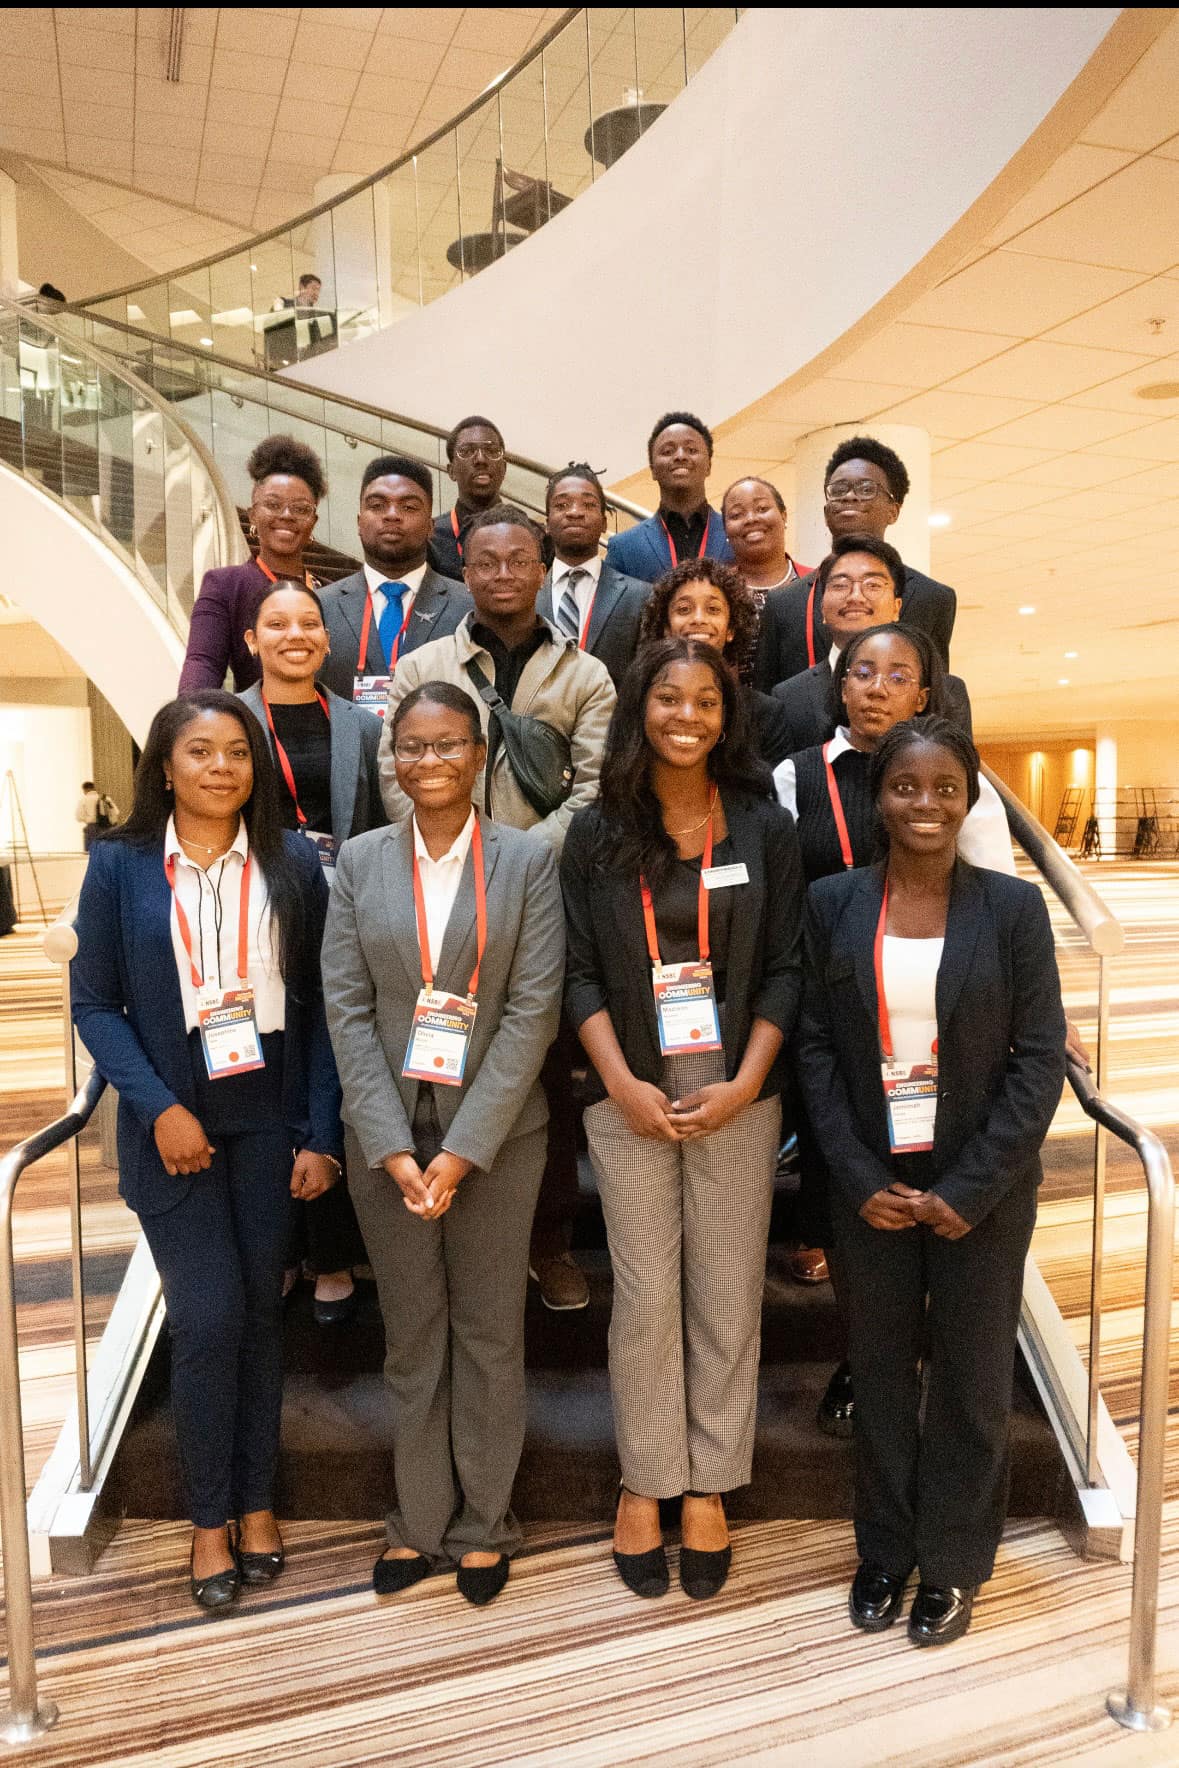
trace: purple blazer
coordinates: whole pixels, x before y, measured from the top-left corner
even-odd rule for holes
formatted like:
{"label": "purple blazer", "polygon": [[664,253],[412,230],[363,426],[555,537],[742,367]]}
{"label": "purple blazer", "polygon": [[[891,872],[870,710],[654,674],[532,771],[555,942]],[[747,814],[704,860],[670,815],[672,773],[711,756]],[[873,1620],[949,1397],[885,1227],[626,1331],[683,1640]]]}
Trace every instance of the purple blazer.
{"label": "purple blazer", "polygon": [[234,691],[241,693],[261,678],[260,666],[247,649],[243,633],[252,626],[261,597],[270,581],[253,559],[245,564],[212,569],[205,574],[192,612],[186,654],[179,681],[180,693],[203,688],[221,688],[228,668],[232,670]]}

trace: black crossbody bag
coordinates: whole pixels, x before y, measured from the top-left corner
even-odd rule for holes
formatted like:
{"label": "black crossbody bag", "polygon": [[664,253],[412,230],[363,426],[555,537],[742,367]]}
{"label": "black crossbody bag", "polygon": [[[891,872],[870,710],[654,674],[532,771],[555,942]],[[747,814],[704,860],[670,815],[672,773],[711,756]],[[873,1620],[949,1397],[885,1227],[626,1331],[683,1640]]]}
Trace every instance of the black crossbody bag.
{"label": "black crossbody bag", "polygon": [[[545,818],[567,800],[573,788],[574,773],[569,742],[559,731],[536,717],[511,711],[475,661],[465,664],[466,672],[495,722],[513,774],[526,799],[540,817]],[[490,798],[490,782],[488,778],[486,795]]]}

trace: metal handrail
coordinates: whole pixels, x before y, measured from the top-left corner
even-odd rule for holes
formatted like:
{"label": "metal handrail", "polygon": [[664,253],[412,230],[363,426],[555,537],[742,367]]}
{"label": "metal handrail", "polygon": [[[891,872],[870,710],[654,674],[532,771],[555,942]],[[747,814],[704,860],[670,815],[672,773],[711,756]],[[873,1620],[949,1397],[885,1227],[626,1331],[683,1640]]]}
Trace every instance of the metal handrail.
{"label": "metal handrail", "polygon": [[1103,1097],[1089,1073],[1071,1060],[1066,1071],[1073,1090],[1087,1116],[1137,1152],[1145,1175],[1148,1202],[1142,1370],[1139,1403],[1138,1467],[1127,1688],[1107,1696],[1107,1711],[1125,1728],[1140,1731],[1158,1731],[1171,1724],[1171,1709],[1156,1700],[1157,1614],[1169,1391],[1170,1335],[1174,1270],[1175,1182],[1167,1150],[1158,1136]]}
{"label": "metal handrail", "polygon": [[0,1716],[0,1739],[12,1746],[30,1743],[56,1723],[58,1712],[55,1702],[38,1699],[32,1603],[32,1586],[26,1511],[25,1469],[16,1306],[12,1211],[15,1189],[25,1169],[79,1134],[89,1121],[107,1083],[95,1070],[76,1094],[64,1116],[10,1149],[0,1160],[0,1392],[7,1400],[0,1408],[0,1551],[3,1557],[10,1705]]}

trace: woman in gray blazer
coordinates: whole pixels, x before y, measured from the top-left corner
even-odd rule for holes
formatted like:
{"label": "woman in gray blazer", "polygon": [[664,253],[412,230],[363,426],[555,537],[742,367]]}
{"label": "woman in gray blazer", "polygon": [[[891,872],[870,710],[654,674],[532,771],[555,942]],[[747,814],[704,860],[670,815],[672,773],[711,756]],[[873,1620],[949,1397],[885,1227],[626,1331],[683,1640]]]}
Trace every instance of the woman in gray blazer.
{"label": "woman in gray blazer", "polygon": [[[284,826],[304,834],[317,850],[329,885],[333,880],[336,848],[346,838],[387,823],[379,791],[377,763],[380,723],[376,714],[326,690],[318,679],[330,647],[319,595],[302,584],[280,579],[260,601],[245,641],[262,677],[239,696],[265,729],[278,777],[278,794]],[[352,1267],[367,1257],[345,1185],[338,1185],[321,1199],[295,1207],[284,1294],[294,1287],[303,1258],[315,1275],[314,1317],[319,1325],[344,1324],[356,1307]]]}
{"label": "woman in gray blazer", "polygon": [[352,1193],[378,1285],[387,1341],[385,1374],[393,1405],[395,1505],[386,1519],[390,1546],[373,1568],[377,1594],[399,1593],[439,1566],[456,1564],[459,1591],[477,1605],[501,1591],[521,1535],[509,1508],[525,1422],[523,1325],[530,1227],[545,1160],[547,1107],[537,1076],[559,1020],[564,960],[564,914],[552,850],[539,834],[487,821],[471,803],[487,757],[477,706],[464,689],[426,681],[399,702],[389,732],[399,788],[414,808],[410,819],[345,843],[340,853],[322,952],[326,1012],[343,1085]]}

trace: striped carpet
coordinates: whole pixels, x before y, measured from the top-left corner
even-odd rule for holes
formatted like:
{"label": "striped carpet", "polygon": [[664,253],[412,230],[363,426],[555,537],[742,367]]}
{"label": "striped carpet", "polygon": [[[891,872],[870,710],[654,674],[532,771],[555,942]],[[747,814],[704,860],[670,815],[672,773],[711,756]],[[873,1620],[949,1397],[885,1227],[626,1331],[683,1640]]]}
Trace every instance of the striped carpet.
{"label": "striped carpet", "polygon": [[[36,1758],[51,1763],[190,1766],[405,1764],[407,1768],[609,1768],[628,1763],[695,1768],[713,1764],[886,1765],[1142,1763],[1179,1763],[1179,1734],[1133,1737],[1105,1718],[1104,1693],[1125,1680],[1129,1568],[1081,1563],[1050,1524],[1013,1522],[969,1636],[945,1653],[914,1653],[901,1630],[869,1640],[847,1626],[845,1596],[855,1557],[846,1523],[755,1522],[734,1528],[735,1570],[722,1596],[705,1608],[674,1590],[663,1602],[642,1603],[623,1590],[610,1563],[608,1529],[533,1526],[505,1594],[489,1611],[472,1611],[441,1576],[394,1602],[377,1603],[368,1581],[379,1533],[370,1524],[289,1525],[289,1568],[273,1593],[253,1593],[225,1620],[199,1617],[185,1595],[186,1528],[124,1520],[93,1578],[39,1586],[35,1603],[43,1685],[64,1716]],[[1179,867],[1099,867],[1095,881],[1131,933],[1127,954],[1116,960],[1110,1094],[1163,1132],[1178,1154],[1175,1053],[1179,1016]],[[30,1484],[50,1448],[71,1393],[64,1162],[53,1158],[22,1182],[16,1220],[25,1421]],[[39,956],[33,933],[0,941],[0,1146],[61,1109],[61,1038],[56,979]],[[1103,1392],[1134,1447],[1144,1210],[1136,1164],[1116,1153],[1110,1158]],[[1088,1341],[1087,1127],[1068,1097],[1049,1143],[1037,1256],[1080,1344]],[[83,1157],[97,1290],[91,1330],[99,1330],[131,1233],[93,1135]],[[1173,1430],[1159,1637],[1162,1693],[1179,1706],[1179,1430]],[[1071,1012],[1087,1032],[1096,1005],[1096,965],[1061,928],[1061,968]]]}

